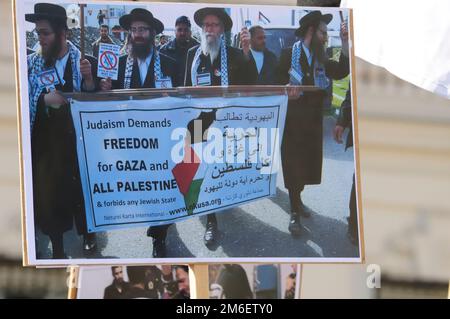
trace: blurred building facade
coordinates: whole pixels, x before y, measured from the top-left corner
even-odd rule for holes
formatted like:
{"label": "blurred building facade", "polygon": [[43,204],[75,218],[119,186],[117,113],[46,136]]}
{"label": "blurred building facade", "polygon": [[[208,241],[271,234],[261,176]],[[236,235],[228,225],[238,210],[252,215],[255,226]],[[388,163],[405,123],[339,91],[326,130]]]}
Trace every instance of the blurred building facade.
{"label": "blurred building facade", "polygon": [[[450,101],[421,89],[399,79],[383,69],[357,59],[356,65],[358,122],[359,130],[363,215],[366,258],[366,265],[305,265],[303,269],[302,298],[325,297],[349,298],[354,297],[368,298],[385,297],[446,297],[450,275],[450,198]],[[373,272],[366,267],[372,264],[379,266],[381,273],[381,289],[369,289],[366,283],[367,279]]]}
{"label": "blurred building facade", "polygon": [[[447,289],[450,276],[450,164],[450,101],[417,88],[391,75],[386,71],[357,59],[357,87],[362,193],[366,258],[366,265],[304,265],[301,297],[369,298],[396,297],[447,297]],[[67,275],[65,269],[41,270],[21,267],[21,249],[20,193],[15,80],[14,76],[13,37],[10,1],[0,1],[0,37],[3,41],[0,51],[0,144],[2,159],[0,170],[0,196],[2,221],[0,225],[0,297],[65,297]],[[368,275],[367,264],[379,265],[381,272],[381,289],[369,289],[366,283]],[[231,3],[270,4],[274,1],[240,0]],[[296,5],[296,1],[281,1],[276,4]]]}
{"label": "blurred building facade", "polygon": [[22,259],[20,196],[19,163],[17,125],[16,89],[15,84],[13,31],[11,1],[0,1],[0,37],[2,44],[0,51],[0,148],[2,156],[0,168],[0,197],[1,207],[0,212],[2,220],[0,224],[0,232],[2,236],[0,243],[0,298],[65,298],[67,294],[67,287],[66,283],[68,276],[65,269],[38,270],[33,268],[22,268]]}

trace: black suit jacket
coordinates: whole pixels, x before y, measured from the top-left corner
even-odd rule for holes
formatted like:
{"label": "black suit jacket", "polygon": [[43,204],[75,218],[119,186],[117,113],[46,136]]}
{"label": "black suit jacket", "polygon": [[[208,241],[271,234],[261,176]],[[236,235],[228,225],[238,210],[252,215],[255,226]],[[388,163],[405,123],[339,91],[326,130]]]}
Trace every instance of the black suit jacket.
{"label": "black suit jacket", "polygon": [[189,49],[199,44],[195,39],[191,38],[186,48],[180,46],[176,42],[176,38],[162,46],[160,50],[161,54],[164,54],[171,58],[175,61],[176,77],[176,81],[178,85],[184,85],[185,70],[187,53]]}
{"label": "black suit jacket", "polygon": [[[322,106],[326,91],[321,90],[312,92],[306,92],[297,99],[289,100],[282,144],[282,162],[285,187],[289,189],[300,189],[305,185],[321,184],[323,153],[323,113]],[[349,74],[349,58],[341,54],[339,61],[340,62],[328,59],[324,64],[326,74],[329,78],[336,79],[340,79]],[[279,64],[277,70],[277,83],[281,85],[289,84],[289,72],[291,65],[292,48],[282,50]],[[310,66],[303,51],[299,62],[304,76],[302,80],[302,85],[314,85],[314,63]]]}
{"label": "black suit jacket", "polygon": [[[257,75],[257,79],[255,84],[264,85],[272,85],[276,84],[276,70],[278,62],[276,55],[267,49],[263,50],[264,57],[263,66],[260,73]],[[257,67],[252,52],[250,52],[251,56],[251,64],[257,74]]]}
{"label": "black suit jacket", "polygon": [[123,282],[122,285],[122,292],[119,292],[113,282],[110,286],[109,286],[105,288],[104,292],[104,296],[103,299],[121,299],[127,292],[129,288],[129,283],[125,282]]}
{"label": "black suit jacket", "polygon": [[[326,74],[329,78],[334,79],[341,79],[348,75],[350,69],[349,62],[350,62],[349,58],[342,54],[341,54],[338,62],[330,59],[327,59],[324,64]],[[291,67],[292,48],[286,48],[288,49],[283,49],[281,55],[277,70],[277,83],[281,85],[289,84],[289,71]],[[303,69],[307,68],[306,62],[300,60],[301,68]],[[314,82],[310,83],[303,83],[303,85],[314,85]],[[305,57],[304,50],[301,56]]]}
{"label": "black suit jacket", "polygon": [[[242,51],[242,50],[233,47],[227,46],[228,72],[228,85],[250,85],[255,84],[257,76],[256,69],[252,67],[251,60],[252,59],[246,60]],[[215,59],[213,64],[211,66],[210,58],[201,54],[200,57],[200,61],[199,70],[204,69],[204,71],[197,71],[201,73],[209,72],[211,76],[211,85],[216,86],[221,86],[221,77],[214,74],[215,70],[220,71],[221,67],[221,59],[220,55]],[[185,75],[184,86],[192,86],[191,75],[191,69],[195,53],[199,46],[197,45],[189,50],[187,55]]]}
{"label": "black suit jacket", "polygon": [[[38,100],[36,117],[32,132],[32,146],[33,186],[35,222],[43,233],[48,235],[59,234],[72,229],[74,217],[79,234],[86,234],[86,220],[84,208],[84,201],[82,192],[76,147],[76,139],[69,105],[63,105],[57,109],[46,107],[44,103],[44,92]],[[57,84],[56,89],[63,92],[73,92],[72,66],[70,59],[68,59],[63,78],[65,82],[64,86]],[[91,69],[97,89],[98,81],[96,75],[97,61],[94,57],[86,56],[91,64]]]}
{"label": "black suit jacket", "polygon": [[[141,85],[138,63],[137,59],[134,59],[134,63],[132,73],[131,84],[130,89],[147,88],[155,88],[154,69],[154,65],[155,55],[153,54],[149,67],[146,78],[143,85]],[[176,75],[175,60],[167,55],[160,53],[161,70],[164,76],[168,76],[171,78],[173,87],[179,86],[179,84]],[[112,89],[124,89],[124,83],[126,64],[128,54],[119,58],[119,69],[118,78],[116,81],[112,81]]]}

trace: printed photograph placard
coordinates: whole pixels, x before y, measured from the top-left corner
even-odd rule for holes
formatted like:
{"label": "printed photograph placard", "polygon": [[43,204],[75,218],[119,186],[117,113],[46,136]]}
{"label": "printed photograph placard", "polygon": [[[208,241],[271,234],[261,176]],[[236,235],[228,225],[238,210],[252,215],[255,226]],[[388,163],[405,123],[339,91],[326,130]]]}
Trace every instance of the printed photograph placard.
{"label": "printed photograph placard", "polygon": [[102,266],[80,267],[78,274],[76,298],[79,299],[190,299],[189,268],[183,265],[146,265],[134,266],[118,265],[116,266]]}
{"label": "printed photograph placard", "polygon": [[213,299],[299,299],[301,287],[301,265],[289,264],[215,264],[209,266],[209,276],[210,298]]}
{"label": "printed photograph placard", "polygon": [[219,263],[257,263],[362,262],[364,258],[357,130],[351,10],[339,8],[193,3],[77,1],[51,1],[26,0],[14,2],[16,61],[18,80],[24,252],[24,264],[40,266]]}

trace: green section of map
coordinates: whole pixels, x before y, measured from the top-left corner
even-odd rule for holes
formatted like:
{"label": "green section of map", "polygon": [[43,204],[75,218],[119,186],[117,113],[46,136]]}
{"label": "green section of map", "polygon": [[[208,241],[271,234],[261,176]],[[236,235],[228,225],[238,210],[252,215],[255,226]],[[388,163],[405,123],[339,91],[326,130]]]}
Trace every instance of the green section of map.
{"label": "green section of map", "polygon": [[202,181],[203,183],[203,178],[201,179],[193,180],[186,195],[185,194],[184,199],[187,211],[188,211],[188,215],[192,215],[196,204],[197,204],[201,187]]}

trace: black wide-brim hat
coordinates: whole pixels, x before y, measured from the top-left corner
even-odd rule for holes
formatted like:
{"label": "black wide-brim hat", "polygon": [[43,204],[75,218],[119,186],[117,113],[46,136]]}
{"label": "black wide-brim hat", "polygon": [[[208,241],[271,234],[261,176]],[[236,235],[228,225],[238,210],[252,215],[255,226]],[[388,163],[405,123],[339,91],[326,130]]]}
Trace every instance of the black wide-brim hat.
{"label": "black wide-brim hat", "polygon": [[205,7],[200,9],[196,11],[194,15],[194,19],[196,23],[199,27],[202,27],[204,18],[208,15],[212,15],[216,16],[223,22],[225,31],[230,31],[233,25],[232,19],[231,18],[227,13],[224,8]]}
{"label": "black wide-brim hat", "polygon": [[67,23],[67,14],[65,8],[61,6],[53,4],[47,3],[37,3],[34,7],[34,13],[29,14],[25,14],[25,20],[29,22],[36,23],[34,22],[42,20],[57,21],[63,23]]}
{"label": "black wide-brim hat", "polygon": [[147,23],[155,30],[156,34],[160,33],[164,30],[164,26],[162,22],[154,17],[150,11],[141,8],[137,8],[132,10],[129,14],[123,15],[119,20],[119,24],[126,30],[130,30],[132,22],[137,21],[142,21]]}
{"label": "black wide-brim hat", "polygon": [[307,14],[300,19],[299,23],[300,27],[295,31],[295,36],[300,36],[308,27],[317,25],[320,23],[318,22],[323,22],[328,25],[331,21],[334,15],[330,14],[322,14],[320,11],[316,10],[317,11],[312,11]]}

